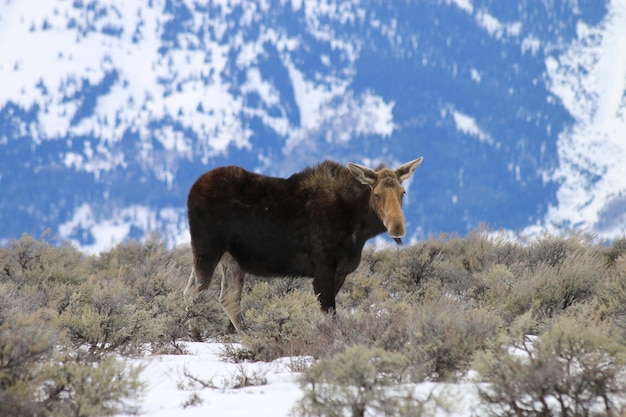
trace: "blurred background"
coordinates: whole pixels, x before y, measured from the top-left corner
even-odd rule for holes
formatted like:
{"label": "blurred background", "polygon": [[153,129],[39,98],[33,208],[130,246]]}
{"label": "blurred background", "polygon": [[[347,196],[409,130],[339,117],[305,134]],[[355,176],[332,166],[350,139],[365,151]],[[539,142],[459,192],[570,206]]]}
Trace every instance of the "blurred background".
{"label": "blurred background", "polygon": [[235,164],[266,175],[286,176],[325,159],[375,166],[382,162],[394,166],[424,155],[424,161],[409,184],[405,203],[408,237],[415,240],[444,232],[464,234],[482,225],[523,235],[581,229],[608,240],[624,236],[626,222],[626,0],[514,0],[326,1],[76,0],[3,0],[0,4],[0,244],[26,233],[39,237],[46,229],[88,253],[97,253],[123,241],[159,234],[171,247],[189,241],[185,206],[188,189],[200,174],[219,165]]}

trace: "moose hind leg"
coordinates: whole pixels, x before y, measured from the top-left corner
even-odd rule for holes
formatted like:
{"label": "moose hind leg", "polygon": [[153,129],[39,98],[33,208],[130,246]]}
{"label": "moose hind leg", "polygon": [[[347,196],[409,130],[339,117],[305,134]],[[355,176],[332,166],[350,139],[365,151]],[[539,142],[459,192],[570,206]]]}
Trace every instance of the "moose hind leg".
{"label": "moose hind leg", "polygon": [[241,306],[241,297],[245,273],[235,258],[230,253],[226,252],[223,256],[220,262],[223,272],[221,291],[219,299],[220,303],[237,331],[243,333]]}
{"label": "moose hind leg", "polygon": [[193,299],[195,294],[192,291],[193,286],[198,284],[197,279],[197,277],[195,273],[195,269],[193,266],[186,286],[183,292],[183,296],[185,300],[190,301],[194,300]]}
{"label": "moose hind leg", "polygon": [[207,289],[211,283],[214,271],[224,251],[212,249],[209,251],[202,251],[194,252],[194,265],[188,281],[187,287],[185,290],[186,294],[195,283],[198,294],[199,293]]}

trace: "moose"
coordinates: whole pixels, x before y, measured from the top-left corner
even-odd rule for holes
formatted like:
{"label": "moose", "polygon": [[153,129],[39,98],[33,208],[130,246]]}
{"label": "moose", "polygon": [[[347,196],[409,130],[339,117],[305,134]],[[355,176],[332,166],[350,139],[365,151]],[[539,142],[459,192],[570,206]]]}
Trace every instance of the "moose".
{"label": "moose", "polygon": [[192,290],[195,285],[198,293],[209,288],[216,265],[221,264],[223,275],[219,301],[237,331],[244,332],[240,302],[245,273],[266,277],[312,277],[314,291],[324,312],[335,312],[335,298],[349,273],[353,272],[360,263],[362,250],[367,240],[385,232],[399,244],[405,233],[405,219],[402,209],[402,199],[405,192],[401,182],[409,179],[424,159],[420,157],[393,170],[382,165],[375,169],[349,162],[346,167],[334,161],[326,161],[285,178],[269,177],[253,173],[236,166],[219,167],[202,174],[191,187],[187,202],[189,227],[193,257],[193,267],[183,296],[193,298]]}

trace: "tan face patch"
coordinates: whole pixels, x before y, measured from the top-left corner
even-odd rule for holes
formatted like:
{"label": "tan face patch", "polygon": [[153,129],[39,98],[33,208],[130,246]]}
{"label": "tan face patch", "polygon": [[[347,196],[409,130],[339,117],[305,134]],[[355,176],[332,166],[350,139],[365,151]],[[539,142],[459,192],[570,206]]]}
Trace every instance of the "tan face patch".
{"label": "tan face patch", "polygon": [[361,183],[369,185],[372,191],[370,201],[370,207],[376,214],[386,229],[389,236],[400,242],[400,238],[404,236],[406,232],[405,227],[405,218],[402,209],[402,198],[405,192],[401,182],[411,177],[413,173],[421,163],[424,158],[420,157],[399,167],[395,170],[383,167],[373,170],[363,166],[352,163],[348,163],[348,167],[353,176]]}
{"label": "tan face patch", "polygon": [[403,237],[405,233],[405,219],[402,210],[402,197],[404,193],[404,189],[397,179],[390,176],[386,176],[372,187],[372,205],[379,218],[387,230],[390,237],[397,238]]}

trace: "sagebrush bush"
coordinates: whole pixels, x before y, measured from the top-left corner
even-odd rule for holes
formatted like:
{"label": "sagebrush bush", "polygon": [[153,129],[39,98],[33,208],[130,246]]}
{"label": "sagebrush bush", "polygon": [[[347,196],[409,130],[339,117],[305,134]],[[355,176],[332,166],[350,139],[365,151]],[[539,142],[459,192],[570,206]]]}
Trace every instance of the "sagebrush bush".
{"label": "sagebrush bush", "polygon": [[[394,288],[390,288],[389,279],[379,272],[373,272],[368,262],[364,261],[346,280],[342,288],[336,298],[338,310],[343,311],[355,308],[360,308],[369,304],[381,302],[390,298],[392,293],[394,293]],[[398,294],[393,294],[399,299]]]}
{"label": "sagebrush bush", "polygon": [[[90,416],[113,415],[123,412],[135,412],[134,403],[141,391],[138,368],[129,367],[106,353],[113,350],[123,353],[138,351],[144,343],[149,343],[156,333],[163,333],[151,327],[150,312],[137,302],[136,287],[127,285],[119,268],[109,275],[93,265],[96,258],[86,257],[74,248],[63,244],[54,246],[54,239],[47,235],[39,241],[25,235],[0,249],[0,416]],[[155,263],[155,269],[161,269],[161,261]]]}
{"label": "sagebrush bush", "polygon": [[488,310],[482,309],[473,309],[465,302],[444,297],[433,300],[427,300],[421,305],[417,307],[409,323],[408,330],[407,345],[403,351],[411,359],[411,380],[416,381],[422,381],[426,379],[440,381],[453,380],[468,370],[474,356],[479,351],[488,347],[499,335],[501,323],[498,317]]}
{"label": "sagebrush bush", "polygon": [[[397,385],[405,381],[404,375],[408,359],[401,354],[388,352],[382,349],[372,349],[362,346],[353,346],[331,358],[320,360],[310,367],[298,380],[305,395],[293,406],[292,415],[306,417],[321,416],[343,416],[362,417],[366,415],[395,416],[420,416],[424,404],[414,398],[410,389],[402,389]],[[398,388],[389,389],[392,385]]]}
{"label": "sagebrush bush", "polygon": [[480,391],[481,398],[491,406],[493,416],[561,415],[566,416],[590,416],[594,415],[619,416],[623,410],[619,397],[626,389],[624,369],[624,347],[612,340],[607,324],[593,319],[593,314],[589,308],[582,308],[578,315],[561,315],[551,320],[539,337],[517,344],[519,350],[513,350],[505,344],[478,356],[475,367],[490,385]]}
{"label": "sagebrush bush", "polygon": [[307,355],[316,342],[315,331],[315,322],[323,319],[323,314],[320,310],[318,302],[312,291],[303,292],[298,289],[283,291],[273,291],[272,287],[269,282],[261,281],[252,284],[250,291],[245,296],[242,303],[245,314],[245,324],[249,330],[242,337],[242,341],[257,360],[272,360],[278,357],[287,356]]}
{"label": "sagebrush bush", "polygon": [[610,323],[615,335],[622,343],[626,344],[626,255],[622,255],[610,262],[611,273],[608,279],[600,283],[600,288],[597,295],[597,303],[602,314]]}
{"label": "sagebrush bush", "polygon": [[61,327],[67,330],[70,337],[74,342],[76,346],[87,345],[92,353],[103,352],[116,352],[124,354],[135,354],[141,352],[143,343],[155,340],[160,330],[154,323],[148,311],[141,309],[136,302],[136,298],[128,287],[123,282],[116,280],[98,279],[90,278],[84,283],[78,286],[68,301],[65,310],[60,314],[59,319]]}
{"label": "sagebrush bush", "polygon": [[219,292],[219,274],[215,278],[216,285],[212,285],[209,290],[196,296],[191,304],[182,297],[182,290],[191,271],[192,259],[189,247],[183,247],[172,250],[167,250],[162,242],[150,241],[143,244],[135,242],[120,245],[92,260],[98,276],[105,279],[123,283],[128,289],[133,304],[141,314],[147,314],[153,331],[148,332],[137,339],[150,344],[155,351],[181,351],[180,340],[203,341],[213,337],[218,337],[227,333],[228,321],[217,300]]}
{"label": "sagebrush bush", "polygon": [[514,282],[510,290],[510,294],[505,303],[506,313],[513,318],[530,310],[540,317],[549,318],[563,311],[575,303],[581,303],[590,299],[596,294],[603,271],[601,258],[594,252],[578,250],[559,259],[558,266],[551,263],[540,263],[533,267],[525,270],[521,280]]}
{"label": "sagebrush bush", "polygon": [[137,412],[136,401],[144,388],[138,377],[142,368],[128,366],[111,357],[107,357],[95,363],[89,357],[78,352],[64,349],[64,336],[51,322],[47,310],[28,314],[16,310],[8,315],[0,325],[0,415],[8,417],[63,416],[92,417],[114,415],[125,412]]}
{"label": "sagebrush bush", "polygon": [[603,254],[606,260],[608,266],[610,267],[614,266],[616,261],[621,257],[626,254],[626,237],[622,237],[615,240],[610,246],[610,247],[605,250]]}
{"label": "sagebrush bush", "polygon": [[152,240],[142,243],[133,241],[119,245],[97,256],[87,257],[68,245],[54,246],[52,238],[47,235],[40,241],[26,235],[0,249],[0,285],[8,301],[0,306],[0,316],[4,309],[14,306],[21,311],[30,312],[46,309],[57,312],[54,322],[66,330],[74,344],[86,343],[93,351],[129,353],[139,351],[142,344],[148,344],[156,350],[175,348],[179,341],[187,339],[202,340],[224,334],[227,328],[227,319],[216,313],[221,310],[217,301],[217,291],[213,288],[190,305],[182,298],[182,287],[191,270],[192,259],[189,246],[169,251],[161,241]]}
{"label": "sagebrush bush", "polygon": [[[0,283],[11,286],[14,298],[11,303],[19,306],[22,311],[34,311],[44,308],[56,306],[67,291],[84,279],[88,275],[83,255],[74,248],[64,245],[57,247],[45,240],[39,241],[27,235],[23,235],[21,239],[13,241],[6,248],[0,248]],[[49,235],[45,234],[41,239],[50,239]]]}
{"label": "sagebrush bush", "polygon": [[368,305],[364,308],[353,311],[342,311],[334,315],[324,315],[319,319],[315,321],[310,334],[306,354],[318,358],[326,358],[343,351],[353,345],[360,345],[372,348],[377,348],[392,352],[400,351],[405,348],[408,338],[407,328],[411,317],[411,308],[407,303],[391,300]]}
{"label": "sagebrush bush", "polygon": [[4,278],[23,285],[32,284],[54,284],[73,283],[78,281],[82,278],[81,273],[85,271],[82,267],[82,254],[72,247],[65,245],[57,247],[44,240],[50,238],[49,234],[45,233],[41,240],[37,240],[28,235],[23,235],[21,239],[12,241],[9,246],[0,250],[0,269]]}
{"label": "sagebrush bush", "polygon": [[138,414],[139,410],[138,403],[145,387],[144,383],[139,378],[143,368],[139,366],[132,366],[112,357],[106,357],[96,363],[84,362],[76,360],[66,361],[53,377],[44,384],[44,391],[49,415],[61,417],[70,416],[82,417],[95,416],[113,416],[121,413],[128,414]]}
{"label": "sagebrush bush", "polygon": [[513,288],[518,285],[519,280],[511,266],[501,263],[495,263],[476,275],[476,287],[482,290],[476,292],[476,299],[478,304],[495,308],[499,308],[502,304],[510,295]]}
{"label": "sagebrush bush", "polygon": [[36,415],[38,409],[42,409],[43,405],[33,401],[38,391],[53,374],[54,364],[45,362],[52,360],[55,346],[59,343],[60,337],[52,326],[47,325],[48,321],[45,317],[45,312],[29,313],[15,311],[6,313],[0,326],[0,415]]}
{"label": "sagebrush bush", "polygon": [[562,262],[573,254],[589,248],[593,239],[592,236],[581,233],[574,233],[566,237],[551,235],[545,235],[531,243],[528,248],[528,254],[526,262],[529,266],[536,266],[541,264],[545,264],[554,267],[558,267]]}

